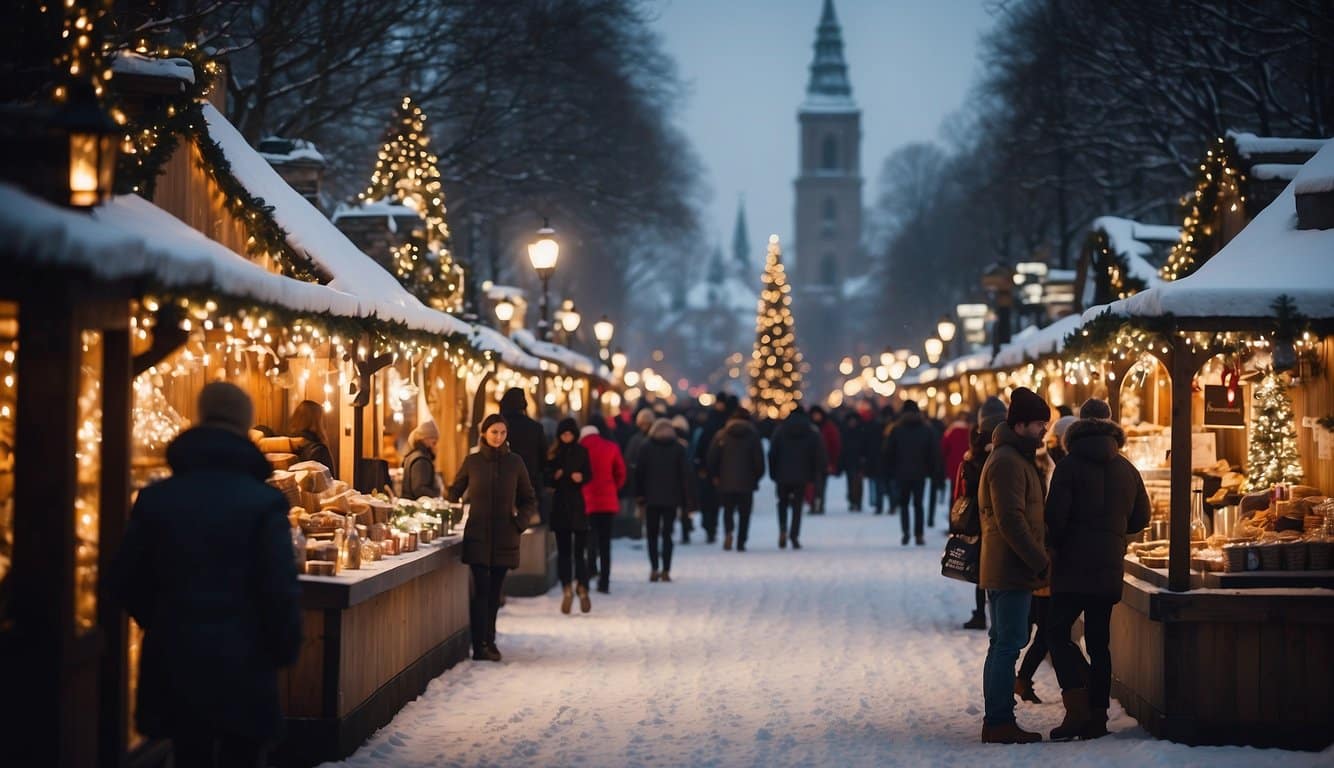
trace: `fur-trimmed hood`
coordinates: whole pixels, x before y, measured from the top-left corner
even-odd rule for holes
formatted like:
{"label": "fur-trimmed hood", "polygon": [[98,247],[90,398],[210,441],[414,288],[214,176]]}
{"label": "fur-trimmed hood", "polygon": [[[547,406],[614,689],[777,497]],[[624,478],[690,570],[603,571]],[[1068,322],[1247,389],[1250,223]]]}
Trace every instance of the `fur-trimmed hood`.
{"label": "fur-trimmed hood", "polygon": [[1069,454],[1095,461],[1107,462],[1117,455],[1126,442],[1125,431],[1115,421],[1100,419],[1080,419],[1071,424],[1066,431],[1062,441],[1065,448]]}
{"label": "fur-trimmed hood", "polygon": [[677,440],[678,436],[675,428],[670,420],[665,418],[659,418],[654,423],[650,430],[649,435],[650,439],[660,442],[672,442]]}

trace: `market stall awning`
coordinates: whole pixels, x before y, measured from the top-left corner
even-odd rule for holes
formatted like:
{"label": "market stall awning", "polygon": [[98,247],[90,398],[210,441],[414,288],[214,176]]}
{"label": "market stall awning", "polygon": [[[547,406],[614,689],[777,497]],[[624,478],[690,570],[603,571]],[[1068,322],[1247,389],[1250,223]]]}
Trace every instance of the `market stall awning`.
{"label": "market stall awning", "polygon": [[1045,327],[1017,337],[1011,342],[1001,348],[991,361],[990,367],[998,369],[1011,368],[1061,352],[1064,347],[1065,338],[1082,324],[1082,318],[1078,315],[1070,315],[1060,319]]}
{"label": "market stall awning", "polygon": [[1149,316],[1261,318],[1273,315],[1272,304],[1279,295],[1292,297],[1297,311],[1312,319],[1334,319],[1334,230],[1297,230],[1296,186],[1318,187],[1325,180],[1334,185],[1334,142],[1327,142],[1289,186],[1229,243],[1191,275],[1084,313],[1086,323],[1106,311],[1125,316]]}
{"label": "market stall awning", "polygon": [[529,330],[521,329],[510,334],[513,341],[530,354],[553,363],[568,372],[591,376],[597,376],[597,367],[591,359],[560,345],[539,340]]}
{"label": "market stall awning", "polygon": [[469,342],[478,352],[489,352],[497,359],[508,367],[527,373],[540,374],[548,367],[538,358],[526,352],[500,332],[484,325],[472,326]]}

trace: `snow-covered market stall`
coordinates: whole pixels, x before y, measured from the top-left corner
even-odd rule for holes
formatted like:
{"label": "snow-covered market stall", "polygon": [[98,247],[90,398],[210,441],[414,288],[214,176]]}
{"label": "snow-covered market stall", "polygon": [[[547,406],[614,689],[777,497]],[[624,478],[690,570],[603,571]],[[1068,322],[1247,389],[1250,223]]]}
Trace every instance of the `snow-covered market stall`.
{"label": "snow-covered market stall", "polygon": [[[274,470],[269,482],[287,495],[302,589],[303,643],[299,661],[280,678],[288,733],[277,757],[286,765],[310,765],[348,755],[436,676],[465,656],[469,643],[469,573],[460,560],[463,508],[433,497],[401,498],[398,466],[413,428],[434,421],[440,435],[435,469],[448,477],[466,453],[488,408],[485,381],[535,392],[541,379],[591,376],[527,354],[506,337],[425,305],[355,245],[251,147],[209,99],[216,66],[191,52],[166,60],[125,53],[113,59],[123,123],[103,129],[105,172],[91,190],[74,190],[77,143],[50,128],[49,114],[34,110],[4,121],[5,180],[0,185],[0,384],[0,656],[13,689],[30,691],[16,726],[56,751],[59,764],[156,764],[168,750],[134,732],[133,703],[141,634],[113,602],[103,581],[138,489],[169,473],[166,445],[196,419],[195,397],[205,382],[224,380],[242,387],[255,403],[254,439]],[[113,189],[110,162],[120,156]]]}

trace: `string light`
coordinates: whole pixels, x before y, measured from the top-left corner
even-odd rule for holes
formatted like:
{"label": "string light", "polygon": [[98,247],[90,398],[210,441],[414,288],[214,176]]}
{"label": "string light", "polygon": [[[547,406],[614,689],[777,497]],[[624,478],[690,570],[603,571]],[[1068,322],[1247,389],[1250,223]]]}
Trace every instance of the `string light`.
{"label": "string light", "polygon": [[1291,398],[1287,392],[1288,386],[1282,375],[1271,371],[1262,378],[1254,390],[1251,433],[1248,451],[1249,480],[1254,488],[1267,488],[1280,482],[1300,483],[1303,478],[1301,459],[1297,444]]}
{"label": "string light", "polygon": [[798,405],[802,395],[802,356],[796,345],[794,321],[791,309],[791,288],[786,278],[778,235],[770,235],[761,294],[757,307],[756,340],[749,366],[751,400],[757,415],[773,419],[785,417]]}
{"label": "string light", "polygon": [[1216,249],[1210,242],[1224,213],[1223,206],[1228,204],[1230,213],[1245,203],[1245,196],[1240,192],[1246,176],[1231,162],[1224,139],[1220,136],[1215,147],[1207,151],[1199,167],[1196,189],[1180,200],[1183,219],[1180,240],[1173,248],[1167,261],[1159,272],[1163,280],[1172,281],[1190,275],[1202,265]]}

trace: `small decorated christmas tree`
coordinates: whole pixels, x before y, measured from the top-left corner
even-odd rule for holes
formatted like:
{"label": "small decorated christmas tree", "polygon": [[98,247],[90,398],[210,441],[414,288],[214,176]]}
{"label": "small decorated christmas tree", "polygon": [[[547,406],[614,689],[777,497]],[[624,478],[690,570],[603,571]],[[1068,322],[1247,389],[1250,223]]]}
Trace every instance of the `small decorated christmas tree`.
{"label": "small decorated christmas tree", "polygon": [[411,243],[399,247],[387,266],[408,289],[429,305],[446,310],[455,310],[459,306],[463,281],[460,268],[454,263],[448,249],[450,235],[446,221],[445,195],[442,186],[437,157],[430,150],[430,140],[425,128],[425,114],[409,97],[403,97],[382,147],[368,189],[359,196],[364,201],[387,200],[400,203],[421,215],[425,225],[424,250]]}
{"label": "small decorated christmas tree", "polygon": [[1298,450],[1292,403],[1287,391],[1287,386],[1280,374],[1269,372],[1258,384],[1254,393],[1250,442],[1248,453],[1249,479],[1254,487],[1264,489],[1280,482],[1299,483],[1304,475]]}
{"label": "small decorated christmas tree", "polygon": [[791,309],[791,291],[781,259],[778,235],[770,235],[761,295],[757,308],[756,340],[749,368],[751,406],[758,417],[775,419],[785,417],[798,405],[801,398],[802,356],[796,345],[793,315]]}

